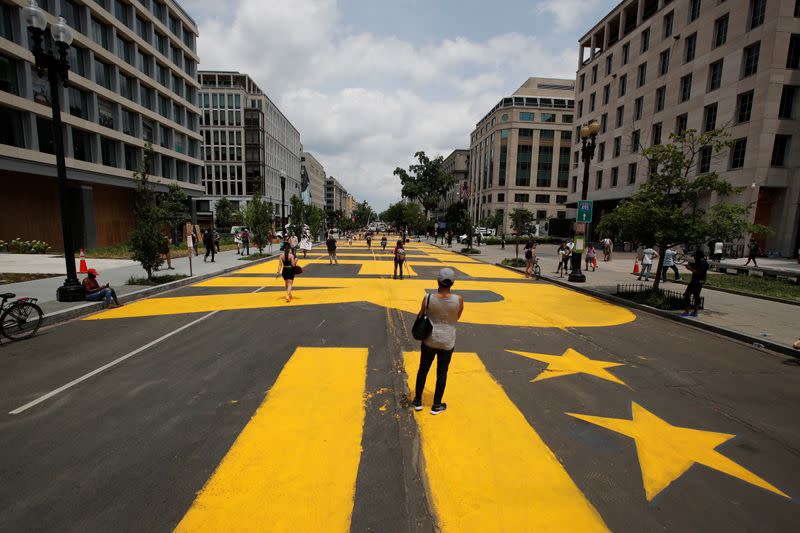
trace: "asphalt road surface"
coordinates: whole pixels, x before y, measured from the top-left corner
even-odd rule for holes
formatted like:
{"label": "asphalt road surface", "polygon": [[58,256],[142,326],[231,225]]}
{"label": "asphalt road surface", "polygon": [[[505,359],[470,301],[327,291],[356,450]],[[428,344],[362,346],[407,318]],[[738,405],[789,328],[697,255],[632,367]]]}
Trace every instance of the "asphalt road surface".
{"label": "asphalt road surface", "polygon": [[[410,243],[404,280],[393,280],[391,255],[358,243],[339,247],[339,265],[331,265],[320,248],[303,261],[291,304],[286,302],[275,260],[45,330],[29,341],[0,345],[0,531],[437,531],[771,531],[795,531],[800,520],[800,367],[792,360],[666,320],[634,312],[424,244]],[[434,289],[436,272],[447,264],[459,274],[454,288],[466,301],[445,394],[448,410],[437,416],[408,409],[408,384],[416,375],[419,345],[409,332],[426,290]],[[436,374],[432,368],[427,385],[432,391]]]}

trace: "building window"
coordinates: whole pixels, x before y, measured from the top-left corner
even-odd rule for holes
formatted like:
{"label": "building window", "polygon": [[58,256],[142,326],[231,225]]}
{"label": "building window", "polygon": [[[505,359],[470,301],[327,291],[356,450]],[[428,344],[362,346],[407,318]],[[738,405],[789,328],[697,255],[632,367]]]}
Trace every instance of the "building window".
{"label": "building window", "polygon": [[701,0],[690,0],[689,12],[688,21],[691,22],[695,20],[699,17],[700,13],[701,5]]}
{"label": "building window", "polygon": [[713,44],[712,48],[716,48],[725,44],[727,37],[728,25],[729,19],[729,15],[725,13],[725,15],[717,19],[714,24]]}
{"label": "building window", "polygon": [[787,56],[786,68],[795,70],[800,69],[800,34],[793,34],[790,39],[790,41]]}
{"label": "building window", "polygon": [[569,114],[566,114],[562,115],[562,123],[567,123],[571,124],[573,121],[573,115]]}
{"label": "building window", "polygon": [[566,188],[567,184],[569,171],[570,149],[568,146],[561,146],[559,152],[559,158],[557,178],[557,187],[562,188]]}
{"label": "building window", "polygon": [[600,162],[604,161],[605,157],[605,142],[602,142],[598,144],[598,161]]}
{"label": "building window", "polygon": [[635,153],[639,150],[640,146],[640,130],[634,130],[631,135],[631,153]]}
{"label": "building window", "polygon": [[554,134],[554,130],[540,130],[540,140],[554,140],[555,135]]}
{"label": "building window", "polygon": [[548,123],[553,123],[556,121],[555,118],[555,114],[551,113],[541,113],[540,117],[541,121],[541,122]]}
{"label": "building window", "polygon": [[703,133],[710,131],[715,129],[717,114],[718,106],[717,102],[704,107],[703,129]]}
{"label": "building window", "polygon": [[760,52],[760,42],[757,42],[744,49],[743,58],[743,77],[747,77],[756,73],[758,68],[758,64]]}
{"label": "building window", "polygon": [[697,34],[695,33],[686,38],[684,48],[684,63],[690,62],[694,60],[696,52]]}
{"label": "building window", "polygon": [[621,138],[622,137],[618,136],[614,138],[613,151],[613,157],[619,157],[621,152]]}
{"label": "building window", "polygon": [[596,173],[596,178],[595,189],[598,190],[602,188],[603,182],[603,171],[601,170],[597,170]]}
{"label": "building window", "polygon": [[100,142],[101,152],[102,164],[111,167],[117,167],[117,142],[113,140],[101,137],[101,144]]}
{"label": "building window", "polygon": [[[0,4],[0,36],[10,41],[15,42],[15,33],[13,21],[17,15],[17,8],[6,4]],[[7,110],[2,110],[1,113],[5,114]]]}
{"label": "building window", "polygon": [[553,146],[540,146],[539,147],[537,173],[537,187],[550,187],[551,185],[552,166],[553,156]]}
{"label": "building window", "polygon": [[93,17],[91,20],[91,36],[93,40],[104,48],[108,50],[109,48],[109,31],[108,27]]}
{"label": "building window", "polygon": [[39,151],[43,153],[54,154],[54,148],[52,130],[52,125],[51,121],[40,116],[36,116],[36,125]]}
{"label": "building window", "polygon": [[630,163],[628,166],[628,185],[635,184],[636,180],[637,167],[637,163]]}
{"label": "building window", "polygon": [[547,214],[546,210],[537,210],[536,213],[536,219],[539,220],[546,220],[547,218]]}
{"label": "building window", "polygon": [[579,77],[579,92],[580,92],[584,91],[585,87],[585,74],[581,74]]}
{"label": "building window", "polygon": [[723,71],[723,58],[709,65],[708,88],[708,93],[717,89],[721,86],[722,75]]}
{"label": "building window", "polygon": [[[528,187],[530,184],[532,155],[532,146],[529,144],[520,144],[517,148],[516,186],[521,186]],[[505,182],[503,158],[503,146],[501,146],[501,177],[500,175],[501,186]]]}
{"label": "building window", "polygon": [[74,159],[88,162],[92,162],[91,146],[92,142],[91,141],[92,137],[90,133],[72,127],[73,155]]}
{"label": "building window", "polygon": [[663,17],[663,38],[666,38],[672,36],[673,31],[674,13],[675,12],[671,12]]}
{"label": "building window", "polygon": [[22,113],[13,109],[5,107],[0,107],[0,122],[3,126],[0,130],[0,144],[13,146],[20,148],[26,148],[24,134]]}
{"label": "building window", "polygon": [[608,84],[603,87],[603,94],[602,98],[603,102],[602,101],[603,105],[607,105],[609,103],[610,91],[610,84]]}
{"label": "building window", "polygon": [[665,105],[666,95],[666,86],[662,86],[656,90],[655,99],[655,111],[658,112],[663,111]]}
{"label": "building window", "polygon": [[[601,116],[601,133],[607,133],[608,114],[604,112]],[[575,140],[579,139],[579,135],[577,135]]]}
{"label": "building window", "polygon": [[622,75],[619,79],[618,87],[619,91],[619,97],[623,97],[624,96],[626,92],[627,80],[627,75]]}
{"label": "building window", "polygon": [[709,172],[711,163],[712,153],[712,146],[704,146],[700,148],[698,156],[698,174],[704,174]]}
{"label": "building window", "polygon": [[797,86],[785,85],[783,87],[779,106],[778,117],[782,119],[793,119],[793,114],[794,103],[797,93]]}
{"label": "building window", "polygon": [[765,14],[766,0],[751,0],[750,3],[749,29],[752,29],[761,25],[764,21]]}
{"label": "building window", "polygon": [[606,66],[605,73],[606,75],[610,75],[612,70],[613,60],[613,54],[609,54],[606,58]]}
{"label": "building window", "polygon": [[669,67],[670,53],[670,49],[668,49],[661,52],[659,58],[659,76],[664,76],[668,71]]}
{"label": "building window", "polygon": [[771,166],[777,167],[781,167],[785,166],[786,154],[790,144],[791,136],[787,135],[776,135],[775,137],[771,159]]}
{"label": "building window", "polygon": [[568,142],[572,140],[572,132],[569,130],[562,130],[561,133],[560,140],[562,141],[566,141]]}
{"label": "building window", "polygon": [[90,97],[89,93],[80,90],[74,87],[70,87],[68,90],[69,94],[69,111],[71,115],[87,120],[89,117],[89,101]]}
{"label": "building window", "polygon": [[646,52],[649,48],[650,29],[648,28],[643,31],[641,35],[641,46],[640,50],[642,54],[643,53]]}
{"label": "building window", "polygon": [[529,198],[530,198],[529,194],[522,194],[518,193],[514,195],[514,201],[517,202],[521,202],[525,203],[529,202]]}
{"label": "building window", "polygon": [[752,109],[754,92],[750,91],[745,93],[744,93],[737,96],[737,110],[736,115],[737,119],[737,123],[750,122],[751,113]]}
{"label": "building window", "polygon": [[589,103],[589,111],[592,112],[596,109],[595,108],[596,92],[595,94],[594,92],[590,94]]}
{"label": "building window", "polygon": [[676,117],[676,122],[675,133],[679,135],[684,133],[687,129],[688,119],[688,114],[684,113]]}
{"label": "building window", "polygon": [[616,112],[616,121],[615,123],[617,128],[622,127],[624,120],[624,106],[618,106]]}
{"label": "building window", "polygon": [[796,17],[800,17],[800,0],[795,0],[794,15]]}
{"label": "building window", "polygon": [[594,84],[597,82],[597,78],[598,70],[597,65],[594,65],[592,68],[591,72],[592,74],[592,84]]}
{"label": "building window", "polygon": [[736,169],[744,167],[746,149],[747,139],[745,138],[740,138],[733,141],[733,145],[730,151],[731,152],[730,161],[730,169]]}
{"label": "building window", "polygon": [[133,112],[123,108],[122,115],[122,129],[123,133],[132,136],[136,136],[136,116]]}
{"label": "building window", "polygon": [[535,197],[535,203],[546,204],[550,203],[550,195],[542,194],[536,194]]}
{"label": "building window", "polygon": [[520,120],[523,121],[534,121],[535,116],[534,113],[530,112],[520,112]]}
{"label": "building window", "polygon": [[647,64],[645,63],[641,63],[638,68],[637,83],[637,87],[642,87],[646,82],[646,78]]}
{"label": "building window", "polygon": [[611,170],[611,182],[610,186],[615,188],[618,184],[619,168],[614,166]]}
{"label": "building window", "polygon": [[621,65],[623,66],[628,64],[629,58],[629,50],[630,46],[628,42],[622,46],[622,50]]}
{"label": "building window", "polygon": [[95,60],[95,82],[105,88],[113,91],[112,84],[112,66],[96,59]]}
{"label": "building window", "polygon": [[642,116],[643,104],[643,95],[636,98],[634,105],[634,120],[640,120]]}
{"label": "building window", "polygon": [[572,179],[572,191],[574,194],[577,190],[577,176],[573,176]]}
{"label": "building window", "polygon": [[680,78],[680,101],[685,102],[689,100],[691,96],[692,75],[691,73]]}
{"label": "building window", "polygon": [[565,195],[556,195],[556,203],[559,204],[566,204],[567,202],[568,197]]}
{"label": "building window", "polygon": [[661,145],[662,131],[662,123],[658,122],[660,123],[653,124],[652,129],[651,142],[651,146]]}
{"label": "building window", "polygon": [[70,27],[76,32],[83,33],[81,12],[81,8],[72,1],[70,0],[62,0],[61,5],[61,14],[65,19]]}
{"label": "building window", "polygon": [[111,129],[115,129],[115,118],[114,105],[109,101],[99,98],[98,101],[98,122],[100,126],[106,127]]}
{"label": "building window", "polygon": [[0,55],[0,91],[7,92],[15,95],[20,96],[18,77],[18,62],[12,59],[2,55]]}

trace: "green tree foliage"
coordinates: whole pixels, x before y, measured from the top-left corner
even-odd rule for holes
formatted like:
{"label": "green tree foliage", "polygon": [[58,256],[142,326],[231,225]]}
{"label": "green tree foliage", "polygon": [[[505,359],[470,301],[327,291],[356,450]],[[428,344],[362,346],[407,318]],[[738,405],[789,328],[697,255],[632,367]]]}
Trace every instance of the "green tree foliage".
{"label": "green tree foliage", "polygon": [[326,211],[326,215],[328,227],[328,229],[336,228],[341,230],[341,223],[344,217],[342,210],[336,210],[334,211]]}
{"label": "green tree foliage", "polygon": [[399,231],[408,226],[409,231],[417,232],[424,231],[427,223],[427,218],[418,204],[401,201],[390,205],[388,209],[381,213],[380,219],[395,227]]}
{"label": "green tree foliage", "polygon": [[322,219],[324,213],[322,209],[314,205],[306,206],[306,219],[312,239],[322,239]]}
{"label": "green tree foliage", "polygon": [[455,181],[455,177],[444,169],[444,160],[442,156],[431,159],[426,156],[425,152],[420,151],[414,154],[419,163],[410,165],[408,171],[397,166],[393,174],[399,177],[402,185],[402,197],[412,200],[417,200],[423,207],[426,220],[429,213],[435,210],[441,200]]}
{"label": "green tree foliage", "polygon": [[[535,219],[534,213],[527,209],[515,208],[510,215],[511,228],[518,237],[526,233],[528,227]],[[517,258],[519,258],[519,239],[516,239],[515,252]]]}
{"label": "green tree foliage", "polygon": [[468,211],[466,202],[462,200],[449,206],[445,213],[445,220],[447,224],[447,227],[457,233],[465,233],[469,235],[472,233],[472,221]]}
{"label": "green tree foliage", "polygon": [[167,192],[158,195],[158,205],[162,219],[169,229],[170,233],[174,239],[175,234],[184,223],[190,216],[187,206],[188,197],[181,187],[174,182],[169,185]]}
{"label": "green tree foliage", "polygon": [[[710,238],[720,238],[728,241],[741,239],[746,232],[770,232],[766,227],[749,224],[746,219],[752,206],[732,203],[712,203],[712,197],[722,199],[740,193],[742,189],[722,180],[713,172],[694,177],[701,150],[710,149],[715,157],[719,157],[731,144],[726,141],[727,135],[723,130],[714,130],[701,134],[692,129],[680,134],[671,134],[670,143],[647,147],[641,154],[649,162],[650,177],[632,197],[622,202],[610,213],[604,216],[597,230],[602,234],[615,236],[620,239],[658,246],[661,251],[677,244],[706,242]],[[658,289],[664,256],[661,252],[653,288]]]}
{"label": "green tree foliage", "polygon": [[485,217],[481,220],[480,225],[487,228],[496,229],[501,226],[503,222],[502,217],[500,210],[496,210],[493,214]]}
{"label": "green tree foliage", "polygon": [[376,213],[366,201],[364,201],[356,204],[353,213],[356,226],[360,228],[365,227],[371,222],[375,221],[377,217]]}
{"label": "green tree foliage", "polygon": [[272,227],[273,217],[273,204],[265,202],[260,195],[255,194],[244,210],[245,223],[248,227],[251,237],[251,241],[258,249],[260,254],[269,243],[269,239]]}
{"label": "green tree foliage", "polygon": [[289,223],[291,226],[290,231],[298,236],[302,234],[304,221],[305,205],[300,197],[294,194],[290,199],[291,213],[289,217]]}
{"label": "green tree foliage", "polygon": [[239,213],[235,210],[234,210],[232,205],[228,198],[224,196],[218,200],[215,205],[216,221],[216,227],[221,231],[229,231],[232,226],[235,225],[239,218]]}
{"label": "green tree foliage", "polygon": [[151,144],[146,142],[144,149],[144,156],[137,171],[133,175],[135,182],[135,202],[134,209],[135,217],[134,228],[129,237],[129,242],[132,252],[132,258],[140,263],[150,280],[152,276],[153,270],[162,264],[160,253],[163,237],[160,230],[163,214],[157,203],[157,196],[149,177],[153,152]]}

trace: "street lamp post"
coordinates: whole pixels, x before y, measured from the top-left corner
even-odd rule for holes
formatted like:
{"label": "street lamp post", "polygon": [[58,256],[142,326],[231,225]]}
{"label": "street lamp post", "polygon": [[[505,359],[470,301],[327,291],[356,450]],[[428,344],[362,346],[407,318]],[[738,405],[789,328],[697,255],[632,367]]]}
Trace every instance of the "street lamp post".
{"label": "street lamp post", "polygon": [[47,76],[51,95],[52,129],[58,179],[63,242],[67,276],[62,286],[57,289],[57,300],[63,302],[84,301],[83,288],[77,277],[74,254],[74,246],[69,209],[68,191],[63,140],[63,128],[61,118],[61,107],[59,85],[67,86],[68,80],[69,64],[67,59],[69,49],[74,35],[63,17],[59,17],[57,22],[51,26],[50,30],[57,49],[57,56],[49,49],[43,49],[44,33],[47,26],[47,16],[34,0],[31,0],[28,7],[23,10],[24,19],[32,38],[33,45],[32,50],[35,60],[35,69],[40,76]]}
{"label": "street lamp post", "polygon": [[[580,129],[582,159],[584,166],[581,196],[581,200],[586,200],[588,195],[589,167],[591,159],[593,158],[596,146],[596,137],[599,130],[599,125],[595,120],[587,124],[582,125]],[[577,224],[575,243],[572,255],[571,271],[568,277],[568,281],[581,283],[586,281],[585,275],[581,271],[582,257],[583,249],[588,232],[581,224]]]}
{"label": "street lamp post", "polygon": [[285,194],[286,180],[286,176],[282,171],[280,175],[281,195],[281,230],[283,234],[284,240],[286,237],[286,229],[285,206]]}

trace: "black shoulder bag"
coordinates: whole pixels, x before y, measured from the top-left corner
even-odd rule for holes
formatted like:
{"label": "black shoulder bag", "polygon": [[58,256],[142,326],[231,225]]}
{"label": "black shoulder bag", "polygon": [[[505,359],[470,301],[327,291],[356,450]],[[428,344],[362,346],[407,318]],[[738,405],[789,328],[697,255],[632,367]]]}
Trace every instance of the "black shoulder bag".
{"label": "black shoulder bag", "polygon": [[414,339],[422,341],[430,336],[433,327],[428,315],[429,304],[431,296],[429,292],[424,311],[419,315],[417,317],[412,327],[412,335]]}

